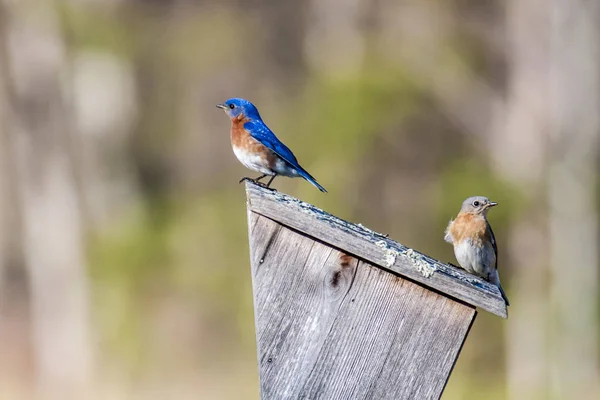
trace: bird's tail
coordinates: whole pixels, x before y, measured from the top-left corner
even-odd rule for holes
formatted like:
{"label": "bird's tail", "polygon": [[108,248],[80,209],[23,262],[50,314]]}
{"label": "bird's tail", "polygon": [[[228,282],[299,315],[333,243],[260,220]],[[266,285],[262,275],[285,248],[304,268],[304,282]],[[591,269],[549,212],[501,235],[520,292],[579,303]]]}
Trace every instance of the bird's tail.
{"label": "bird's tail", "polygon": [[496,285],[498,288],[507,306],[511,305],[510,304],[508,299],[500,283],[499,275],[497,269],[495,269],[490,275],[490,282]]}
{"label": "bird's tail", "polygon": [[498,283],[498,287],[501,294],[503,298],[506,303],[507,306],[511,305],[510,304],[508,299],[501,285],[499,284]]}
{"label": "bird's tail", "polygon": [[300,175],[301,176],[306,180],[317,188],[322,192],[327,193],[327,190],[317,182],[315,178],[311,176],[308,172],[301,167],[297,169],[297,170]]}

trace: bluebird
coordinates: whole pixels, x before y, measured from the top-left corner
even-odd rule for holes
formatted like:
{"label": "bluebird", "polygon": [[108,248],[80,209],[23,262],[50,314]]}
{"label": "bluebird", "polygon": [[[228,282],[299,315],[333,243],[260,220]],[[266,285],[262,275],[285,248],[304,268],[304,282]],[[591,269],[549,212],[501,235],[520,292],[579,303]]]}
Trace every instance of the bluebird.
{"label": "bluebird", "polygon": [[[327,192],[306,170],[301,167],[291,150],[283,144],[267,126],[263,121],[256,107],[250,102],[241,98],[232,98],[216,107],[223,109],[231,120],[231,128],[230,133],[233,151],[240,162],[246,167],[263,174],[255,179],[245,177],[241,179],[240,183],[247,180],[257,183],[268,188],[276,176],[280,175],[290,177],[302,177],[323,192]],[[272,176],[265,186],[260,180],[268,176]]]}
{"label": "bluebird", "polygon": [[501,294],[507,305],[509,305],[509,301],[501,285],[497,268],[497,246],[494,234],[487,219],[487,214],[490,208],[498,204],[483,196],[474,196],[466,199],[462,204],[460,211],[455,220],[451,220],[445,232],[445,240],[453,245],[456,258],[461,267],[470,273],[478,276],[490,282],[498,287]]}

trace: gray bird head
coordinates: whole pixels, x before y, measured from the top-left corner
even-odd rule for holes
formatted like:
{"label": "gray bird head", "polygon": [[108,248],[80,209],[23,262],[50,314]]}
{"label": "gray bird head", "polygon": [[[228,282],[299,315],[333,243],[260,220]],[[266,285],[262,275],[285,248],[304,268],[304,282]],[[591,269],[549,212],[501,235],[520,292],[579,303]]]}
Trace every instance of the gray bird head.
{"label": "gray bird head", "polygon": [[490,201],[488,198],[481,196],[474,196],[466,199],[462,204],[460,212],[464,213],[468,213],[476,215],[482,215],[485,217],[490,208],[496,206],[498,203]]}

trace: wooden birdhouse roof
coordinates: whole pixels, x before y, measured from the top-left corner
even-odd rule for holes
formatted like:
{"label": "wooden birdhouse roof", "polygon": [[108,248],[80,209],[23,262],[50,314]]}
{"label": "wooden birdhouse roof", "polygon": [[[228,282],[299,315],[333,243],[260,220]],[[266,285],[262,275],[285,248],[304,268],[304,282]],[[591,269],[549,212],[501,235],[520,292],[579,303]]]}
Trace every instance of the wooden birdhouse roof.
{"label": "wooden birdhouse roof", "polygon": [[373,264],[382,269],[409,279],[444,295],[505,318],[507,317],[507,307],[497,287],[473,275],[423,254],[359,224],[354,224],[336,217],[312,205],[276,191],[267,189],[252,183],[246,183],[248,211],[266,217],[316,240]]}

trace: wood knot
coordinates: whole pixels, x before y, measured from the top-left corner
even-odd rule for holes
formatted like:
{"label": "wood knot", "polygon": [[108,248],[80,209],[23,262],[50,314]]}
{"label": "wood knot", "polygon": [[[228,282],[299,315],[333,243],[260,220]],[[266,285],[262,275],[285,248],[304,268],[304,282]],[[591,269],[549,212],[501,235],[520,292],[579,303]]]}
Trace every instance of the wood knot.
{"label": "wood knot", "polygon": [[330,285],[335,288],[338,286],[341,274],[341,271],[338,270],[333,273],[330,279]]}
{"label": "wood knot", "polygon": [[344,276],[352,273],[348,270],[352,267],[353,257],[347,254],[341,253],[339,256],[337,266],[334,266],[329,279],[329,285],[336,290],[343,280],[349,278],[349,277]]}
{"label": "wood knot", "polygon": [[351,265],[353,258],[352,256],[345,254],[341,254],[340,259],[340,264],[342,268],[346,268],[350,266],[352,266]]}

